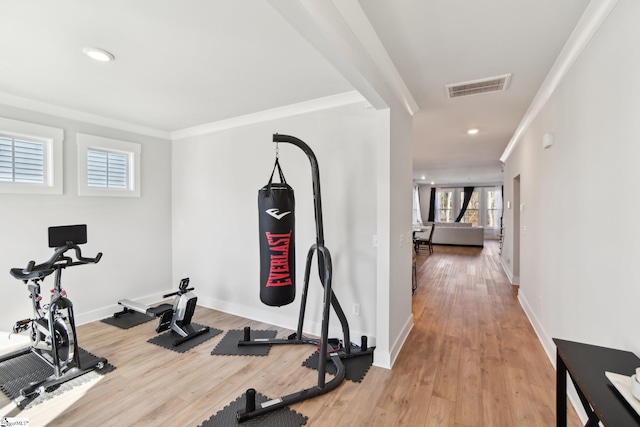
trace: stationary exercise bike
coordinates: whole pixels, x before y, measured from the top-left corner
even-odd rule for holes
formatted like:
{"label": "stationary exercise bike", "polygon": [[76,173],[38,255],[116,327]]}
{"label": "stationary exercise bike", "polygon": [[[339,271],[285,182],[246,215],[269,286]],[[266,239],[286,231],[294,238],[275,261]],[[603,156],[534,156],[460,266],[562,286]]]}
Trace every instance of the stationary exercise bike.
{"label": "stationary exercise bike", "polygon": [[197,297],[193,292],[194,288],[188,288],[189,278],[183,278],[180,282],[178,291],[163,295],[163,298],[176,297],[173,305],[167,303],[159,305],[155,307],[148,307],[142,304],[126,299],[117,302],[124,307],[123,310],[114,314],[114,319],[130,313],[137,312],[147,315],[160,318],[159,325],[156,329],[156,332],[160,333],[167,330],[177,333],[180,337],[171,343],[175,347],[198,336],[209,332],[210,328],[207,326],[197,330],[192,326],[191,321],[196,307]]}
{"label": "stationary exercise bike", "polygon": [[[28,349],[15,352],[3,357],[1,362],[32,352],[53,368],[53,374],[44,380],[33,382],[20,390],[20,394],[24,397],[43,392],[48,388],[70,380],[90,371],[102,369],[108,360],[100,357],[88,367],[81,366],[76,333],[73,306],[61,284],[61,271],[68,267],[93,263],[98,263],[102,256],[99,252],[95,258],[83,257],[79,244],[87,243],[86,225],[49,227],[49,247],[56,247],[52,257],[43,263],[37,265],[31,260],[25,268],[14,268],[10,270],[11,275],[27,284],[33,308],[33,318],[17,321],[13,328],[14,333],[30,331],[31,345]],[[48,304],[42,304],[41,283],[51,273],[55,273],[51,299]],[[75,253],[75,259],[65,254],[72,249]]]}

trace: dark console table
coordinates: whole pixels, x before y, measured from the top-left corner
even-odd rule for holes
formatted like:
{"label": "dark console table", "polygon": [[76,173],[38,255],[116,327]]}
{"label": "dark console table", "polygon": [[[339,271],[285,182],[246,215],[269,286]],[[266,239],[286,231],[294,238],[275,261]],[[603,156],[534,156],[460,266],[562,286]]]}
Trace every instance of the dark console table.
{"label": "dark console table", "polygon": [[582,404],[589,418],[585,427],[597,426],[599,420],[607,427],[632,426],[640,426],[640,417],[619,393],[605,376],[605,371],[631,376],[640,365],[640,359],[630,352],[557,339],[553,338],[557,348],[556,403],[557,426],[567,426],[567,399],[566,390],[568,373],[576,388]]}

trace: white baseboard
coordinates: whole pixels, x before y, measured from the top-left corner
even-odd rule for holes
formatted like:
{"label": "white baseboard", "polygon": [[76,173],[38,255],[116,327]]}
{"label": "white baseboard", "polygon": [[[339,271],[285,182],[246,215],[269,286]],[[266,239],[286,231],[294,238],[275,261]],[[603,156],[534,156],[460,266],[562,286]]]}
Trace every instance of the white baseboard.
{"label": "white baseboard", "polygon": [[535,315],[525,296],[522,292],[518,292],[518,299],[536,334],[552,364],[555,365],[556,350],[552,338],[547,335],[543,327]]}
{"label": "white baseboard", "polygon": [[[552,339],[545,331],[542,325],[537,318],[528,301],[522,292],[518,292],[518,299],[525,313],[536,334],[555,370],[557,370],[556,361],[556,346]],[[567,381],[567,396],[584,425],[589,418],[583,408],[576,390],[571,381]]]}
{"label": "white baseboard", "polygon": [[[298,317],[288,316],[280,314],[273,310],[265,310],[253,308],[247,308],[246,306],[219,300],[207,297],[198,298],[198,305],[247,319],[269,324],[279,327],[296,331],[298,322]],[[312,336],[320,336],[321,332],[321,321],[312,321],[305,319],[303,333]],[[330,324],[329,331],[329,337],[343,339],[342,330],[339,324]],[[359,345],[360,337],[363,333],[360,331],[350,329],[350,341]],[[368,336],[368,346],[375,346],[376,337],[368,334],[364,334]]]}
{"label": "white baseboard", "polygon": [[374,365],[386,369],[391,369],[396,361],[397,357],[408,337],[413,327],[413,314],[411,314],[405,323],[399,336],[391,346],[389,352],[384,352],[377,348],[374,354]]}
{"label": "white baseboard", "polygon": [[518,282],[514,282],[514,277],[512,272],[508,265],[507,265],[502,257],[500,259],[502,268],[508,279],[511,284],[517,283]]}
{"label": "white baseboard", "polygon": [[[283,315],[274,310],[266,310],[253,308],[208,297],[198,297],[198,305],[225,313],[295,331],[299,320],[297,316]],[[388,369],[392,367],[413,326],[413,314],[407,320],[399,337],[394,343],[390,352],[384,352],[377,348],[374,354],[374,365]],[[116,303],[92,311],[76,314],[76,325],[80,325],[107,318],[111,316],[116,312],[121,311],[123,307]],[[310,336],[321,336],[321,321],[313,321],[305,320],[303,333]],[[369,347],[376,347],[376,336],[364,333],[350,328],[350,341],[360,346],[360,339],[361,335],[367,335]],[[343,339],[343,333],[339,322],[333,322],[329,328],[329,337]],[[133,300],[145,305],[152,306],[158,304],[158,293]]]}
{"label": "white baseboard", "polygon": [[[198,297],[198,305],[207,308],[214,309],[229,314],[291,330],[296,330],[298,321],[297,317],[282,315],[273,310],[249,309],[245,306],[218,300],[206,297]],[[75,313],[75,318],[77,326],[104,319],[113,315],[114,313],[122,310],[122,306],[116,303],[94,310],[81,313]],[[161,295],[172,292],[172,289],[165,292],[146,296],[132,300],[151,307],[161,302]],[[319,336],[321,331],[321,322],[306,320],[303,333],[313,336]],[[376,346],[376,337],[369,334],[365,334],[361,331],[350,329],[350,340],[359,345],[361,335],[367,335],[368,339],[368,346]],[[333,322],[338,324],[330,325],[329,332],[329,336],[343,339],[342,330],[338,322]]]}

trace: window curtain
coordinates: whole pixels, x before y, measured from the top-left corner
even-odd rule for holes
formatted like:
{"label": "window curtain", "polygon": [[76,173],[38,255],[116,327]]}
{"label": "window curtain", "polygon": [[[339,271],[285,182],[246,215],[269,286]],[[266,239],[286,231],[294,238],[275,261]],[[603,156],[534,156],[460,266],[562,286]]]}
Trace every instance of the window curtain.
{"label": "window curtain", "polygon": [[413,191],[413,224],[417,224],[422,225],[422,219],[420,207],[419,186],[414,186]]}
{"label": "window curtain", "polygon": [[435,209],[435,213],[434,218],[435,222],[441,222],[440,211],[441,213],[441,191],[436,191]]}
{"label": "window curtain", "polygon": [[455,221],[456,222],[460,222],[462,218],[463,218],[473,193],[474,189],[474,187],[464,187],[463,192],[464,197],[463,202],[460,213],[459,214]]}
{"label": "window curtain", "polygon": [[436,188],[432,187],[430,190],[430,201],[428,218],[428,222],[435,222],[435,214],[436,194]]}

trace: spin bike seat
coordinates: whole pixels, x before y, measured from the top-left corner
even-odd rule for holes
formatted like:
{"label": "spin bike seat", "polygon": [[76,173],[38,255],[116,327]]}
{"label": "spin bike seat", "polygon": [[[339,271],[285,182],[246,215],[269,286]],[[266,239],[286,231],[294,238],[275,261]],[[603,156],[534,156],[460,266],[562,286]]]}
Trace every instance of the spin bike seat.
{"label": "spin bike seat", "polygon": [[14,278],[25,281],[38,278],[42,279],[43,278],[53,273],[54,269],[50,269],[33,271],[27,273],[26,274],[22,268],[13,268],[9,271]]}

